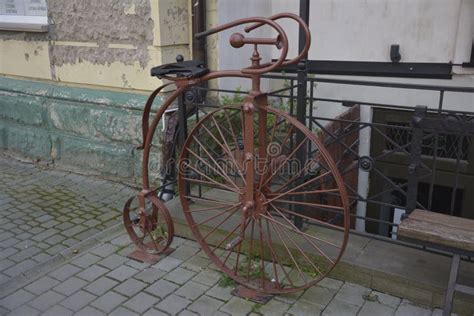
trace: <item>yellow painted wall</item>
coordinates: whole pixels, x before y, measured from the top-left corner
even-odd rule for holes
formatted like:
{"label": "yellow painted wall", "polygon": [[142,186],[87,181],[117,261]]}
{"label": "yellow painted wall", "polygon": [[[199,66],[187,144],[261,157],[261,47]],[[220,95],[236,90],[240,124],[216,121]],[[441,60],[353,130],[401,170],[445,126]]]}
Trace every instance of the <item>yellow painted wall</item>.
{"label": "yellow painted wall", "polygon": [[42,79],[51,79],[51,73],[49,55],[48,42],[42,41],[24,41],[10,40],[6,41],[0,40],[0,73],[2,74],[20,76],[37,78]]}
{"label": "yellow painted wall", "polygon": [[[85,85],[90,87],[135,90],[153,90],[162,82],[156,78],[150,76],[150,68],[169,62],[174,62],[177,54],[183,55],[187,59],[191,56],[190,34],[191,28],[190,9],[191,1],[183,0],[150,0],[151,14],[154,23],[153,32],[153,44],[146,47],[149,58],[148,64],[144,66],[137,62],[131,61],[126,64],[121,62],[97,63],[77,59],[73,62],[64,63],[58,66],[50,55],[50,48],[55,46],[98,47],[100,43],[83,41],[65,41],[23,40],[0,38],[0,74],[16,77],[25,77],[35,79],[44,79],[69,84]],[[121,42],[119,43],[109,43],[106,49],[137,49],[134,45]],[[130,15],[136,14],[137,8],[132,5],[124,10],[125,14]]]}

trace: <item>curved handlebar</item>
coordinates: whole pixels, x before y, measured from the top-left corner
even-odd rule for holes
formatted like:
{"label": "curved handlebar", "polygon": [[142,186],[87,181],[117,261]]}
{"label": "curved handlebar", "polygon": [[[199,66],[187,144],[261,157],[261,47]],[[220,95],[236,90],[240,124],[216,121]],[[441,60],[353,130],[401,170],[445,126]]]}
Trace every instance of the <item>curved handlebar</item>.
{"label": "curved handlebar", "polygon": [[281,47],[282,51],[280,56],[276,62],[264,67],[260,68],[245,68],[241,70],[242,73],[247,74],[262,74],[273,70],[282,65],[285,61],[288,51],[288,39],[286,34],[280,25],[270,19],[261,17],[250,17],[240,19],[224,24],[203,32],[195,34],[195,38],[198,39],[208,36],[239,25],[251,23],[256,23],[253,25],[269,25],[277,31],[279,35],[279,44]]}
{"label": "curved handlebar", "polygon": [[[280,13],[267,18],[273,21],[278,20],[283,18],[287,18],[295,20],[302,28],[305,34],[305,45],[302,51],[294,58],[288,61],[282,63],[283,66],[292,64],[296,63],[301,59],[305,57],[309,50],[311,43],[311,34],[307,24],[301,17],[295,14],[291,13]],[[244,29],[247,33],[265,24],[261,23],[255,23],[255,24],[248,26]]]}

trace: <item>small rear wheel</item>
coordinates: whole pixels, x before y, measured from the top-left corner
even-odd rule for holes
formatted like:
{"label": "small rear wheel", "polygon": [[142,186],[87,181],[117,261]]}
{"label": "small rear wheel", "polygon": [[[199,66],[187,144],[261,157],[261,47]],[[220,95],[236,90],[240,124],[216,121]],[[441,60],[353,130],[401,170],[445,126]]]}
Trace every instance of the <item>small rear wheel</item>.
{"label": "small rear wheel", "polygon": [[174,233],[174,228],[172,220],[168,210],[164,204],[155,196],[150,195],[145,198],[145,205],[144,210],[140,208],[136,197],[130,198],[125,204],[123,212],[123,220],[125,228],[133,243],[139,248],[152,255],[157,255],[162,253],[168,249],[172,241]]}

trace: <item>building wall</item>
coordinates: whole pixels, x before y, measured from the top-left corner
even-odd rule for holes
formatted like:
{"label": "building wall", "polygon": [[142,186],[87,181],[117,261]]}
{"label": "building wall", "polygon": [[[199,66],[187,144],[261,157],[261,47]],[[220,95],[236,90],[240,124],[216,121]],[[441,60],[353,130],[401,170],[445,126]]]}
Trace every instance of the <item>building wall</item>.
{"label": "building wall", "polygon": [[[190,58],[190,2],[185,0],[127,0],[79,1],[47,0],[49,24],[48,33],[29,33],[0,30],[0,131],[2,148],[8,152],[87,173],[96,173],[125,180],[139,177],[139,165],[140,153],[133,148],[141,141],[141,112],[148,93],[160,85],[161,81],[149,75],[150,68],[165,63],[175,61],[176,54],[181,54],[186,58]],[[157,98],[156,105],[160,104],[163,99]]]}
{"label": "building wall", "polygon": [[[312,33],[312,43],[309,53],[309,58],[319,60],[362,61],[390,62],[390,44],[399,44],[403,62],[434,62],[445,63],[452,62],[458,64],[469,61],[474,34],[474,0],[454,0],[450,1],[438,0],[330,0],[311,0],[310,5],[310,21],[309,26]],[[415,91],[402,91],[394,89],[372,88],[361,88],[360,86],[321,84],[315,90],[316,96],[323,98],[333,98],[397,104],[411,106],[422,104],[431,107],[438,107],[437,95]],[[222,23],[243,17],[260,15],[265,16],[282,12],[291,12],[299,15],[299,0],[260,0],[257,5],[244,3],[240,5],[223,0],[213,0],[218,8],[217,21]],[[212,57],[221,69],[246,67],[249,51],[242,48],[237,50],[231,47],[228,42],[229,35],[240,30],[236,28],[218,35],[217,56]],[[362,77],[344,77],[348,79],[462,86],[474,86],[474,69],[455,66],[453,70],[453,79],[447,80]],[[446,106],[453,109],[472,110],[473,99],[472,95],[452,94],[445,97]],[[290,20],[279,21],[287,33],[290,43],[288,57],[295,56],[298,45],[298,28],[296,23]],[[319,102],[315,114],[333,117],[343,112],[344,108],[334,104]],[[222,89],[232,89],[242,85],[245,90],[249,85],[241,80],[224,79],[219,82]],[[271,52],[263,51],[262,56],[267,59],[279,57],[279,50],[273,48]],[[274,89],[281,88],[283,82],[273,81],[269,87]],[[262,34],[268,36],[270,32]]]}

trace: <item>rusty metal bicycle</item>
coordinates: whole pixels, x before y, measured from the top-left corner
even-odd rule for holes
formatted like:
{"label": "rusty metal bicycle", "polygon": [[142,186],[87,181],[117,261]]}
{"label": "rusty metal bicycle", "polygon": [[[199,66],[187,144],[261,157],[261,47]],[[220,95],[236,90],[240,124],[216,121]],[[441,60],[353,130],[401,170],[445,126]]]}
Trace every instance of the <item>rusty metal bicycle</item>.
{"label": "rusty metal bicycle", "polygon": [[[183,212],[193,236],[213,263],[223,272],[242,286],[237,288],[238,294],[256,298],[262,293],[275,294],[296,292],[315,284],[322,279],[336,266],[346,247],[350,225],[348,196],[340,173],[335,162],[319,137],[292,116],[269,105],[268,95],[260,90],[261,76],[282,66],[296,63],[307,54],[311,41],[309,29],[301,18],[291,13],[282,13],[267,18],[259,17],[244,18],[213,28],[195,36],[201,38],[244,24],[246,34],[262,26],[271,27],[277,35],[273,38],[256,38],[237,33],[230,35],[230,45],[237,49],[246,45],[254,46],[250,66],[239,70],[210,71],[200,63],[192,61],[163,65],[152,69],[152,75],[171,81],[152,92],[145,106],[142,126],[143,138],[142,190],[136,197],[137,208],[130,207],[135,197],[126,202],[123,215],[125,226],[132,240],[140,250],[141,260],[168,252],[174,233],[173,223],[166,205],[159,200],[154,189],[150,186],[149,173],[150,154],[156,129],[169,106],[190,87],[218,78],[235,77],[251,81],[251,88],[241,104],[220,107],[208,113],[195,124],[182,146],[178,164],[178,192]],[[278,22],[282,18],[296,21],[305,34],[306,44],[296,57],[288,60],[288,36]],[[262,63],[258,48],[262,45],[273,45],[280,53],[278,60]],[[163,88],[172,85],[177,87],[152,116],[151,107],[153,101]],[[302,152],[305,160],[297,159]]]}

